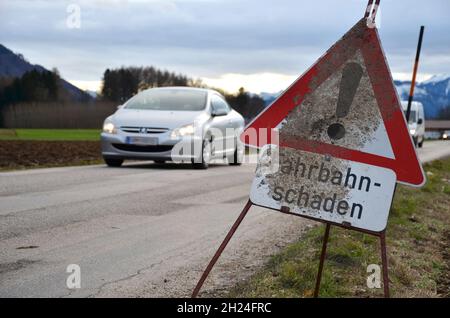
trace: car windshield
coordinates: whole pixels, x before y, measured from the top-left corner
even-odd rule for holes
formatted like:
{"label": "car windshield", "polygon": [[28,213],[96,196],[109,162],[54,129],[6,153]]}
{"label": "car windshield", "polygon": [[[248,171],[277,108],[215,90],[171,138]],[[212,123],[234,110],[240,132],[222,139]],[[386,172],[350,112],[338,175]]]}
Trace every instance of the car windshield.
{"label": "car windshield", "polygon": [[125,108],[130,109],[152,110],[175,111],[200,111],[204,109],[206,105],[207,92],[206,91],[181,89],[151,89],[141,92],[135,96],[126,103]]}
{"label": "car windshield", "polygon": [[[410,112],[409,123],[413,123],[416,122],[416,111],[411,110]],[[406,112],[407,114],[406,110],[404,112],[406,118]]]}

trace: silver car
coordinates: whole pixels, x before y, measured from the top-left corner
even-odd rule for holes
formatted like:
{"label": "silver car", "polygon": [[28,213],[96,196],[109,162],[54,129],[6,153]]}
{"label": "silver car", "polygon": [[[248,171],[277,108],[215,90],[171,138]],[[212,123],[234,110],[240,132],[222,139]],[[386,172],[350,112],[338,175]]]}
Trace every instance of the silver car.
{"label": "silver car", "polygon": [[213,90],[196,88],[180,87],[166,87],[164,88],[154,88],[142,91],[120,106],[116,112],[105,120],[101,134],[102,154],[107,166],[120,167],[125,159],[134,159],[153,160],[158,163],[163,163],[167,161],[190,162],[197,168],[207,168],[211,159],[226,158],[231,165],[239,165],[242,161],[244,149],[239,137],[244,128],[244,118],[229,106],[222,95]]}

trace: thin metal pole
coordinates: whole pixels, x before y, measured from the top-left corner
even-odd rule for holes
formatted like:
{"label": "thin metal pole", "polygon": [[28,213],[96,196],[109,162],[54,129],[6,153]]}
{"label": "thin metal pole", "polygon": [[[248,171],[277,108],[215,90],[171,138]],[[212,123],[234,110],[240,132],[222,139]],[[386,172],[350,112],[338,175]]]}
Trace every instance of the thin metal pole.
{"label": "thin metal pole", "polygon": [[223,241],[203,273],[194,290],[192,294],[192,298],[196,298],[204,282],[208,276],[213,267],[217,261],[230,240],[234,234],[250,208],[253,204],[249,199],[248,201],[240,214]]}
{"label": "thin metal pole", "polygon": [[412,80],[408,100],[408,102],[406,114],[406,121],[409,122],[411,107],[411,106],[413,99],[416,77],[419,61],[421,50],[424,31],[424,26],[421,26],[420,30],[418,43],[415,60],[414,65]]}
{"label": "thin metal pole", "polygon": [[373,4],[374,0],[368,0],[368,2],[365,13],[364,18],[368,18],[371,12],[371,11]]}
{"label": "thin metal pole", "polygon": [[378,9],[381,0],[375,0],[375,2],[374,4],[374,0],[369,0],[366,9],[364,16],[364,18],[369,19],[370,17],[370,21],[367,21],[371,24],[374,25],[376,16]]}
{"label": "thin metal pole", "polygon": [[385,231],[384,231],[380,233],[380,241],[381,253],[383,272],[383,280],[384,294],[385,298],[389,298],[390,296],[389,288],[388,267],[387,252],[385,236]]}
{"label": "thin metal pole", "polygon": [[319,267],[316,282],[314,294],[314,298],[317,298],[319,293],[320,286],[323,268],[323,266],[325,259],[326,254],[327,244],[329,238],[329,234],[331,225],[328,222],[326,225],[325,232],[323,240],[322,249],[321,253]]}

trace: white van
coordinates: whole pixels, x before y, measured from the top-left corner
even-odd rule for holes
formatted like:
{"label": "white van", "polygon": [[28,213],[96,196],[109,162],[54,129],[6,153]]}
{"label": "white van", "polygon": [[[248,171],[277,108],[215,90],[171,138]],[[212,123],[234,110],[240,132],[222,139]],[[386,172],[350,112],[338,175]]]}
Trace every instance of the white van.
{"label": "white van", "polygon": [[[425,120],[424,111],[422,103],[418,102],[412,102],[411,106],[410,115],[408,126],[409,132],[413,140],[415,146],[422,147],[425,135]],[[406,114],[408,102],[403,100],[401,103],[404,112],[406,118]]]}

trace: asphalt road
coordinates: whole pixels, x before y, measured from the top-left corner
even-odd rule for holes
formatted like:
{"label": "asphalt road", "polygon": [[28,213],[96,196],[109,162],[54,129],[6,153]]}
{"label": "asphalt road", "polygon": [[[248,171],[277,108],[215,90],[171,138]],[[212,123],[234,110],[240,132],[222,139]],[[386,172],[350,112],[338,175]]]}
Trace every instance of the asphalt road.
{"label": "asphalt road", "polygon": [[[217,163],[208,170],[192,170],[189,165],[158,165],[151,163],[125,165],[120,169],[108,168],[104,165],[45,169],[0,173],[0,297],[106,297],[113,296],[132,297],[189,296],[204,267],[246,202],[254,170],[254,164],[235,167]],[[248,276],[270,255],[286,244],[298,238],[311,223],[299,218],[253,207],[208,280],[204,290],[213,295],[239,280]],[[426,142],[419,152],[420,159],[426,161],[450,155],[450,142]],[[78,264],[81,270],[81,289],[68,289],[65,282],[69,275],[66,271],[68,264]]]}

